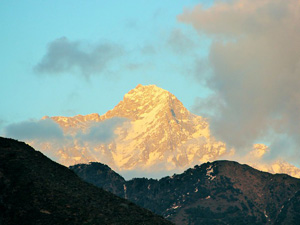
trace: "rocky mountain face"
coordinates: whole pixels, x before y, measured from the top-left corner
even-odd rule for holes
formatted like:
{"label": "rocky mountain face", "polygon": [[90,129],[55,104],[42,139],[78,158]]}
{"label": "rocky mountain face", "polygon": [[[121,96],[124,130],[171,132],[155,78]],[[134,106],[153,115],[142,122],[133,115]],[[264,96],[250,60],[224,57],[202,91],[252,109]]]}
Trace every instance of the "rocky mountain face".
{"label": "rocky mountain face", "polygon": [[[108,164],[117,171],[128,170],[171,170],[179,168],[185,168],[203,161],[213,160],[225,154],[226,152],[226,147],[224,143],[216,141],[210,134],[209,126],[206,119],[189,112],[183,105],[173,94],[154,85],[145,86],[140,85],[126,94],[121,102],[111,110],[104,115],[92,114],[85,116],[80,115],[73,117],[51,117],[51,119],[57,123],[63,128],[64,132],[74,138],[74,142],[60,146],[55,146],[55,143],[42,143],[36,147],[47,153],[53,151],[58,162],[67,165],[72,165],[78,163],[85,163],[91,161],[96,161]],[[114,135],[112,139],[91,144],[91,139],[78,141],[78,133],[84,133],[87,138],[93,128],[94,130],[97,123],[100,130],[102,125],[108,130],[111,123],[115,127],[113,131]],[[37,142],[32,144],[36,146]]]}
{"label": "rocky mountain face", "polygon": [[242,165],[236,162],[230,161],[217,161],[205,163],[187,170],[181,174],[175,174],[169,177],[165,177],[159,180],[142,178],[137,178],[127,181],[123,179],[117,174],[106,166],[99,163],[94,163],[83,165],[77,165],[70,167],[74,172],[87,181],[105,189],[112,191],[120,196],[128,199],[141,206],[161,215],[177,224],[287,224],[299,224],[300,218],[300,180],[284,174],[278,174],[274,175],[269,173],[259,171],[247,165]]}
{"label": "rocky mountain face", "polygon": [[[64,139],[54,140],[40,140],[26,141],[31,145],[40,150],[50,158],[64,165],[68,166],[80,163],[97,162],[105,163],[116,171],[129,174],[133,171],[137,171],[145,175],[151,173],[151,175],[163,172],[167,174],[180,171],[204,162],[234,157],[234,151],[226,149],[225,143],[218,141],[211,135],[208,122],[205,118],[190,113],[173,94],[154,85],[140,85],[125,94],[124,98],[113,109],[102,115],[95,113],[84,116],[64,117],[59,116],[42,118],[54,122],[63,130]],[[261,170],[276,173],[287,173],[296,177],[300,177],[300,169],[284,161],[278,161],[266,164],[261,163],[260,159],[268,150],[267,146],[260,144],[254,145],[253,151],[249,150],[249,154],[243,162],[248,163]]]}
{"label": "rocky mountain face", "polygon": [[102,189],[83,181],[72,171],[50,160],[42,154],[24,143],[18,142],[14,140],[0,137],[0,224],[10,225],[23,224],[29,225],[68,224],[149,224],[171,224],[171,223],[145,209],[141,208],[126,200],[118,197]]}

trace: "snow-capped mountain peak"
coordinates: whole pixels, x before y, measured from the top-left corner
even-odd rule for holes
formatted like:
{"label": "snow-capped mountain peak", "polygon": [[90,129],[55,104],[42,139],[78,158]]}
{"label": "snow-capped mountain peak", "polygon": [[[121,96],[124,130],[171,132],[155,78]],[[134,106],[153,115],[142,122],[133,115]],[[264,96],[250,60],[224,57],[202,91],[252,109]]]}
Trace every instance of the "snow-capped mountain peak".
{"label": "snow-capped mountain peak", "polygon": [[[107,164],[118,171],[123,170],[159,170],[163,171],[174,170],[179,168],[183,169],[208,160],[213,160],[226,153],[226,148],[224,143],[216,141],[210,134],[209,125],[205,118],[190,113],[174,95],[167,91],[154,85],[137,85],[134,89],[130,90],[118,104],[114,108],[103,115],[91,114],[85,116],[79,115],[72,117],[50,117],[63,128],[65,133],[71,134],[74,139],[74,144],[53,150],[60,163],[67,165],[92,161],[98,161]],[[101,143],[101,141],[95,146],[84,140],[78,140],[78,133],[88,132],[90,127],[97,123],[104,122],[114,118],[126,118],[114,128],[115,137],[107,143]],[[47,149],[54,147],[48,145]]]}
{"label": "snow-capped mountain peak", "polygon": [[[42,119],[51,119],[58,124],[63,129],[66,140],[62,143],[48,141],[47,143],[40,141],[41,142],[30,143],[58,162],[67,166],[80,163],[85,163],[93,161],[107,164],[118,172],[136,170],[134,171],[157,172],[162,171],[166,174],[170,171],[176,172],[203,162],[212,161],[222,158],[229,158],[235,151],[227,151],[225,143],[218,141],[211,135],[208,122],[205,118],[196,115],[189,112],[177,98],[171,93],[154,85],[148,85],[144,86],[139,84],[134,89],[130,90],[118,104],[113,109],[102,115],[95,113],[83,116],[79,115],[72,117],[45,117]],[[272,172],[287,171],[292,175],[300,173],[298,168],[290,167],[296,171],[292,172],[281,164],[278,170],[278,163],[271,168],[268,167],[260,168],[259,164],[254,167]],[[251,157],[260,157],[268,151],[267,147],[261,144],[253,146],[256,148],[250,154]],[[282,171],[280,168],[286,168]]]}
{"label": "snow-capped mountain peak", "polygon": [[161,111],[166,111],[164,112],[170,111],[173,116],[176,117],[175,110],[180,108],[182,113],[187,111],[182,104],[174,95],[167,91],[154,85],[150,85],[144,86],[140,84],[137,87],[129,91],[114,109],[109,111],[100,118],[105,119],[116,117],[123,117],[133,119],[140,119],[147,116],[159,113]]}

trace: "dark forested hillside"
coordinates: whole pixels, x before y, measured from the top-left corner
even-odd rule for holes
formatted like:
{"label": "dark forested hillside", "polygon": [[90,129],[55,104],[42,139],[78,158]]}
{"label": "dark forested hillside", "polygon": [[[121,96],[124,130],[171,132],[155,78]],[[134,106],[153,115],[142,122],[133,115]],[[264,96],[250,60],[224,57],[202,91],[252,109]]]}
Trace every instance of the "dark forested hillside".
{"label": "dark forested hillside", "polygon": [[[99,163],[94,163],[83,165],[76,165],[70,168],[84,179],[130,200],[141,206],[149,209],[156,213],[164,216],[177,224],[292,224],[299,224],[300,218],[300,199],[299,195],[300,185],[300,180],[283,174],[279,174],[275,175],[259,171],[247,165],[242,165],[236,162],[228,161],[217,161],[210,163],[206,163],[187,170],[184,173],[175,175],[158,180],[142,178],[136,178],[125,182],[120,176],[107,167]],[[88,174],[94,174],[90,178]]]}
{"label": "dark forested hillside", "polygon": [[0,138],[0,224],[6,225],[29,224],[39,225],[56,224],[150,224],[171,224],[171,223],[147,210],[143,209],[128,201],[120,198],[104,190],[83,181],[71,170],[52,161],[39,152],[24,143],[10,139]]}

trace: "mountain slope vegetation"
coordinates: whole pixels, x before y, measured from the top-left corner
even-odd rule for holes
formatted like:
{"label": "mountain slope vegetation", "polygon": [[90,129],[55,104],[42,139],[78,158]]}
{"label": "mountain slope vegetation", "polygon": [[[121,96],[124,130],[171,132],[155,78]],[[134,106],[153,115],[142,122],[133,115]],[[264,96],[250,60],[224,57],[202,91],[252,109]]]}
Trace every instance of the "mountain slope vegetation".
{"label": "mountain slope vegetation", "polygon": [[122,197],[124,197],[137,204],[165,217],[177,224],[299,224],[295,221],[300,221],[299,211],[300,203],[300,180],[284,174],[278,174],[274,175],[269,173],[259,171],[247,165],[242,165],[236,162],[230,161],[217,161],[205,163],[187,170],[181,174],[175,174],[169,177],[165,177],[159,180],[142,178],[137,178],[127,181],[121,179],[119,175],[107,167],[99,163],[82,164],[69,167],[76,173],[85,180],[105,189],[112,191]]}
{"label": "mountain slope vegetation", "polygon": [[0,224],[10,225],[23,224],[47,225],[48,224],[136,224],[172,224],[161,217],[126,200],[116,196],[100,188],[82,181],[73,171],[52,161],[39,152],[24,143],[13,140],[0,137]]}

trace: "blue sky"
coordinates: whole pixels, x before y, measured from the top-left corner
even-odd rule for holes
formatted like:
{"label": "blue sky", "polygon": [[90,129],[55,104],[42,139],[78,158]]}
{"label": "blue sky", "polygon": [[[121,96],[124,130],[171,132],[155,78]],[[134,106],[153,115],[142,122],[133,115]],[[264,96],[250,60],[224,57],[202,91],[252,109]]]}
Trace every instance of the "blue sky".
{"label": "blue sky", "polygon": [[[1,59],[0,66],[1,109],[0,114],[2,125],[29,119],[38,119],[45,115],[53,116],[57,115],[68,116],[79,114],[87,114],[96,112],[102,114],[111,109],[122,99],[123,95],[138,84],[155,84],[172,92],[190,109],[196,96],[206,96],[209,90],[194,83],[194,78],[188,74],[192,72],[195,57],[202,57],[208,54],[209,40],[201,40],[191,26],[183,24],[177,21],[176,16],[181,13],[185,7],[193,7],[197,1],[139,1],[77,1],[46,1],[42,3],[38,1],[2,1],[0,9],[0,25],[2,30],[0,38]],[[82,52],[90,52],[99,45],[110,45],[120,51],[104,68],[93,71],[87,77],[79,71],[65,70],[58,73],[53,71],[37,72],[35,69],[47,53],[47,49],[52,42],[64,38],[70,43],[78,42],[85,48]],[[200,49],[181,53],[178,45],[176,51],[176,43],[171,43],[172,37],[174,42],[178,33]],[[104,52],[103,57],[107,57]]]}
{"label": "blue sky", "polygon": [[73,116],[78,114],[103,113],[111,109],[122,99],[123,95],[140,83],[144,85],[154,84],[169,91],[179,98],[188,109],[200,115],[204,115],[209,117],[213,134],[219,139],[238,149],[250,149],[254,143],[267,143],[276,157],[282,157],[298,165],[300,138],[300,42],[300,3],[296,0],[229,0],[194,0],[144,1],[140,0],[118,1],[42,1],[21,1],[12,0],[0,2],[0,99],[1,103],[0,118],[0,130],[11,124],[33,119],[37,120],[44,116]]}

